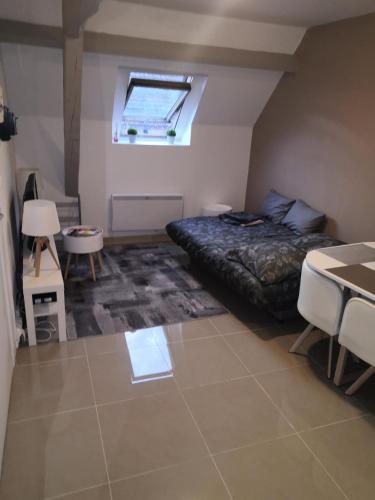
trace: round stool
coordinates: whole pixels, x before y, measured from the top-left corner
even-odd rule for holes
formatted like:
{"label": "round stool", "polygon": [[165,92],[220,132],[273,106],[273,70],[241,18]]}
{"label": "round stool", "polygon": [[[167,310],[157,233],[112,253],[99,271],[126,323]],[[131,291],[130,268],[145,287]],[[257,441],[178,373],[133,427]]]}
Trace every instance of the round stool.
{"label": "round stool", "polygon": [[232,207],[228,205],[222,204],[213,204],[207,206],[203,208],[202,213],[203,216],[217,216],[221,214],[228,213],[232,211]]}
{"label": "round stool", "polygon": [[93,281],[96,281],[96,276],[93,257],[96,253],[101,270],[103,270],[103,263],[101,253],[100,253],[103,247],[103,229],[96,226],[82,226],[74,226],[66,228],[62,231],[64,244],[64,248],[68,255],[64,278],[67,279],[71,262],[72,255],[76,255],[76,259],[79,254],[87,254]]}

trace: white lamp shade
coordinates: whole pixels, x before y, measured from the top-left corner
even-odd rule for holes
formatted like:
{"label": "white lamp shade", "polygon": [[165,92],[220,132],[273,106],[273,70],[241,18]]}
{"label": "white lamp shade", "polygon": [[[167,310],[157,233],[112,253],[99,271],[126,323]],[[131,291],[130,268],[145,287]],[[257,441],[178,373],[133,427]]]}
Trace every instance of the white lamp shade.
{"label": "white lamp shade", "polygon": [[43,200],[32,200],[24,202],[22,226],[22,233],[26,235],[38,237],[54,235],[60,231],[60,225],[55,203],[53,201]]}

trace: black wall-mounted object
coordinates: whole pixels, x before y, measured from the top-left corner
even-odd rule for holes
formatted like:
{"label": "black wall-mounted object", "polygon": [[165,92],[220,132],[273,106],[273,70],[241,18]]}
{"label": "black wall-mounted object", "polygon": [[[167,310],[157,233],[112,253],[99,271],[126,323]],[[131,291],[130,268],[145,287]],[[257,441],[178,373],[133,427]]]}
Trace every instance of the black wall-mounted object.
{"label": "black wall-mounted object", "polygon": [[0,140],[5,141],[10,141],[11,137],[17,134],[17,117],[11,112],[7,106],[3,106],[4,117],[4,121],[0,125]]}

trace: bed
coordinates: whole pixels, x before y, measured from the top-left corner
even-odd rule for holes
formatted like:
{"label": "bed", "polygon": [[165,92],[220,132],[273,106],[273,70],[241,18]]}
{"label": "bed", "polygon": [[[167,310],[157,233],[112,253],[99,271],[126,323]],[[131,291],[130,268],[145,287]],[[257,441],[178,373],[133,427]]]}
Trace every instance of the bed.
{"label": "bed", "polygon": [[[226,285],[243,297],[247,302],[268,311],[278,318],[283,319],[296,313],[296,306],[299,290],[301,267],[306,254],[311,249],[339,245],[340,242],[323,233],[299,234],[280,223],[276,223],[267,217],[263,217],[264,222],[258,225],[247,227],[231,223],[218,217],[194,217],[171,222],[167,225],[166,230],[169,237],[189,254],[192,260],[217,277]],[[252,214],[240,212],[238,216],[251,218]]]}

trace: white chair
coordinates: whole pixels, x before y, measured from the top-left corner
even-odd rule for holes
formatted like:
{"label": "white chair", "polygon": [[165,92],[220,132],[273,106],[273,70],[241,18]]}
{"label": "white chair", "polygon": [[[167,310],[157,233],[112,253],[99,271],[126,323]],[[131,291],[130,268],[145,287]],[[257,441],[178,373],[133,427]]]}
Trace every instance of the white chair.
{"label": "white chair", "polygon": [[332,361],[333,339],[338,334],[342,312],[344,299],[343,291],[341,287],[333,281],[321,275],[310,268],[305,260],[302,267],[300,290],[297,306],[300,313],[309,323],[307,327],[289,350],[290,353],[295,353],[315,327],[319,328],[330,336],[328,363],[327,375],[330,379],[332,368]]}
{"label": "white chair", "polygon": [[361,298],[352,298],[348,302],[344,312],[341,326],[339,334],[339,342],[341,345],[334,381],[336,385],[340,385],[344,370],[347,357],[349,351],[356,356],[370,365],[368,369],[347,389],[346,394],[351,395],[364,383],[366,382],[371,375],[375,373],[375,304]]}

